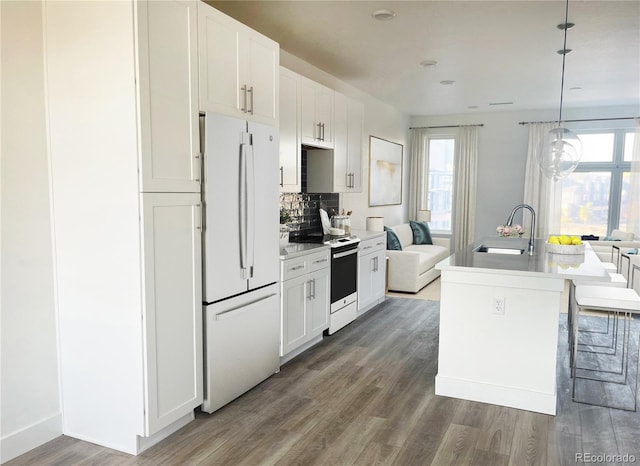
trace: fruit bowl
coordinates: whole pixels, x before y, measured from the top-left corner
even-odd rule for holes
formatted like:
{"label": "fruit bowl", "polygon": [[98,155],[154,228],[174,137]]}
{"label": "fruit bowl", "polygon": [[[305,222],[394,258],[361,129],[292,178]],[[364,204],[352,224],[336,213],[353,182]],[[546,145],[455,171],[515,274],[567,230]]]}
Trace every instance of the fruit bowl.
{"label": "fruit bowl", "polygon": [[567,254],[569,255],[584,254],[585,250],[585,244],[574,245],[570,245],[552,244],[547,242],[545,244],[547,252],[555,254]]}

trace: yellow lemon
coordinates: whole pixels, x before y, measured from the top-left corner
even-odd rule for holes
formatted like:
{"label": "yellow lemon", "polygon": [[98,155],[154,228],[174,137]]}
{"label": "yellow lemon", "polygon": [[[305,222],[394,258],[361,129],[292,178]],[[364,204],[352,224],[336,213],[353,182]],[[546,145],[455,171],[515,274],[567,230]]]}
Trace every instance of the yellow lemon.
{"label": "yellow lemon", "polygon": [[563,245],[569,245],[571,244],[571,240],[568,236],[564,235],[561,235],[559,238],[560,244]]}
{"label": "yellow lemon", "polygon": [[551,235],[550,237],[549,235],[548,242],[550,244],[560,244],[559,240],[557,236]]}
{"label": "yellow lemon", "polygon": [[574,245],[578,245],[582,244],[582,242],[581,238],[576,236],[572,236],[571,239],[571,244]]}

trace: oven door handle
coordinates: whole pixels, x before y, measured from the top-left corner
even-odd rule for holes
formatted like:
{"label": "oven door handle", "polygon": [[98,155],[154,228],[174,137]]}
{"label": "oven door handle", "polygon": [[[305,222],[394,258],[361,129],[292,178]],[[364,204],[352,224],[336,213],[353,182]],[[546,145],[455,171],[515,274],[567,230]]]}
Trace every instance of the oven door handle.
{"label": "oven door handle", "polygon": [[338,253],[336,253],[332,254],[332,258],[335,259],[336,259],[347,256],[352,254],[356,254],[358,251],[358,249],[356,248],[354,249]]}

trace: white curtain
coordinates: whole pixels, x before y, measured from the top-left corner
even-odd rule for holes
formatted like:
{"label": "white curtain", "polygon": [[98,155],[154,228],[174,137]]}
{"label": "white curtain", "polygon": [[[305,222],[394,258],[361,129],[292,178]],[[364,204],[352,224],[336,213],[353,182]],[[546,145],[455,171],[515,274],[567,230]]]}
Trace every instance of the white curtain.
{"label": "white curtain", "polygon": [[[540,169],[537,156],[543,148],[543,142],[546,135],[552,128],[556,127],[558,123],[530,123],[529,128],[529,137],[526,164],[524,192],[524,203],[532,206],[536,213],[536,230],[533,235],[538,238],[545,238],[551,233],[560,233],[561,202],[561,182],[555,182],[551,179],[544,176]],[[523,214],[524,232],[530,230],[531,219],[529,215]]]}
{"label": "white curtain", "polygon": [[635,239],[640,238],[640,118],[636,118],[635,122],[636,124],[635,128],[634,143],[632,151],[632,157],[630,177],[630,184],[629,201],[630,209],[628,213],[627,231],[635,233]]}
{"label": "white curtain", "polygon": [[458,149],[455,157],[454,190],[455,202],[454,235],[455,251],[458,251],[474,241],[475,237],[476,188],[477,170],[478,126],[460,127],[458,142]]}
{"label": "white curtain", "polygon": [[417,220],[417,211],[421,209],[427,209],[427,205],[422,205],[423,200],[427,198],[424,194],[428,192],[428,137],[428,129],[424,128],[412,128],[410,131],[410,168],[409,213],[409,219],[413,220]]}

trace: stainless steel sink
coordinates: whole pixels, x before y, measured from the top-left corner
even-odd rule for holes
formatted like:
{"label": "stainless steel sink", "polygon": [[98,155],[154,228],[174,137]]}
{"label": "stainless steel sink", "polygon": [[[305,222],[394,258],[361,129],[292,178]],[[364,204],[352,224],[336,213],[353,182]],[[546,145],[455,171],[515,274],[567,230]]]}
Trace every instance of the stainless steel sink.
{"label": "stainless steel sink", "polygon": [[483,245],[478,248],[474,251],[480,253],[501,254],[520,255],[524,253],[524,249],[520,248],[515,248],[493,247],[488,247]]}

